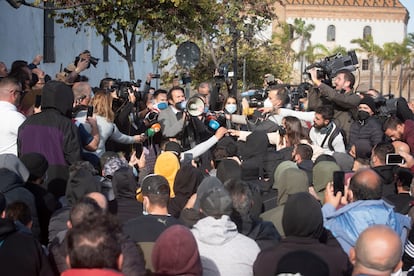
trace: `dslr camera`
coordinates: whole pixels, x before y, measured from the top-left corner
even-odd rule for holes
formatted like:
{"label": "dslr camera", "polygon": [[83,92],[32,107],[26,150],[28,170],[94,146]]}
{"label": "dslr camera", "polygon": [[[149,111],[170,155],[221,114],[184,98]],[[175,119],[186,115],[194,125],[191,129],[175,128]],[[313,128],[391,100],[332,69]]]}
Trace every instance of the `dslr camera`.
{"label": "dslr camera", "polygon": [[80,54],[80,55],[75,58],[74,65],[77,66],[78,62],[87,59],[89,56],[89,63],[87,68],[89,68],[91,63],[96,69],[96,67],[99,61],[99,58],[93,57],[90,53],[90,51],[86,50]]}

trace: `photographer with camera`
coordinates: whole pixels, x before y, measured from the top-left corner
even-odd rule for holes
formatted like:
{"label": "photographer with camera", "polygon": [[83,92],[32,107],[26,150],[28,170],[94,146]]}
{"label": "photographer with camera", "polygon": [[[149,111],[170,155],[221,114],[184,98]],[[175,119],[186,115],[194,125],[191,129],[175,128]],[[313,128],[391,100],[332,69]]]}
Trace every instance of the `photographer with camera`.
{"label": "photographer with camera", "polygon": [[65,77],[64,82],[67,83],[72,83],[76,82],[77,78],[78,80],[81,72],[89,68],[90,68],[91,63],[95,68],[98,63],[99,59],[92,56],[91,55],[90,51],[86,50],[80,54],[76,57],[73,65],[69,66],[70,68],[74,67],[73,71],[68,72],[68,73]]}
{"label": "photographer with camera", "polygon": [[[100,89],[110,94],[112,101],[112,110],[114,114],[114,123],[122,134],[133,136],[144,132],[146,128],[138,118],[137,111],[137,104],[141,99],[141,93],[139,90],[141,80],[137,80],[137,82],[126,82],[117,80],[110,78],[103,78],[100,83]],[[107,151],[124,152],[126,155],[127,160],[132,150],[131,145],[117,142],[113,140],[109,140],[106,145]]]}
{"label": "photographer with camera", "polygon": [[334,111],[334,119],[338,127],[344,130],[346,134],[346,140],[349,141],[350,126],[356,117],[357,108],[360,102],[360,97],[353,92],[355,81],[355,77],[349,70],[345,69],[338,70],[334,78],[335,89],[323,82],[318,76],[318,71],[316,67],[312,67],[309,71],[314,87],[318,88],[309,91],[309,107],[313,109],[319,106],[330,104],[333,105]]}

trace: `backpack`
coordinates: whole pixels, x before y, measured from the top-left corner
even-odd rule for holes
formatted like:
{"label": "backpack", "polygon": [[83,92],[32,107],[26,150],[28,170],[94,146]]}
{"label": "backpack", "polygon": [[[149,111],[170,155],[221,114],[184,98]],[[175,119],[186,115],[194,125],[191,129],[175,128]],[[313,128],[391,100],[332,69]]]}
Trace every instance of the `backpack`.
{"label": "backpack", "polygon": [[340,134],[342,134],[344,145],[347,145],[346,136],[346,134],[344,130],[335,125],[335,127],[333,131],[326,134],[325,138],[321,144],[322,149],[324,145],[328,137],[329,137],[328,142],[328,148],[332,151],[334,151],[333,145],[332,144],[334,139]]}

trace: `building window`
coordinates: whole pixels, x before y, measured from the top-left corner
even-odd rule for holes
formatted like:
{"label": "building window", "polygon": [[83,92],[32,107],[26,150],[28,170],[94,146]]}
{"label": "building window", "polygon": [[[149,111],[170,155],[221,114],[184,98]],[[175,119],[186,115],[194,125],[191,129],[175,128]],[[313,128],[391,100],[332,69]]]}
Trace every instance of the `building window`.
{"label": "building window", "polygon": [[[44,13],[44,22],[43,47],[43,54],[44,62],[47,63],[54,63],[56,58],[55,56],[54,31],[54,20],[51,16],[51,15],[53,11],[51,10],[45,10]],[[47,2],[45,2],[45,6],[49,7],[53,7],[53,3]]]}
{"label": "building window", "polygon": [[327,41],[335,41],[335,35],[336,29],[334,25],[329,25],[327,29]]}
{"label": "building window", "polygon": [[362,70],[364,71],[369,70],[369,63],[368,59],[363,59],[362,62]]}
{"label": "building window", "polygon": [[365,26],[363,30],[363,39],[367,39],[368,37],[372,35],[372,31],[370,26]]}

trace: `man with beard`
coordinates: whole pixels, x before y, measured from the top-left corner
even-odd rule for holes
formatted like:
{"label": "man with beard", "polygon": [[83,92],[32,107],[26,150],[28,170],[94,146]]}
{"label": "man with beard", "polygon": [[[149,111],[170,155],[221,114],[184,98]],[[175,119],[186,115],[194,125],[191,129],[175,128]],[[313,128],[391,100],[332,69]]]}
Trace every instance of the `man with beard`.
{"label": "man with beard", "polygon": [[384,123],[383,128],[384,131],[386,136],[388,137],[393,141],[399,140],[404,142],[408,144],[410,148],[412,155],[414,152],[414,121],[412,120],[407,120],[403,122],[395,116],[391,116],[391,117],[387,119]]}
{"label": "man with beard", "polygon": [[311,139],[313,144],[319,146],[323,149],[324,153],[331,155],[335,152],[345,152],[345,146],[344,137],[341,130],[335,123],[333,120],[334,115],[334,111],[332,105],[325,105],[318,107],[315,111],[315,116],[313,122],[313,126],[310,131],[309,135]]}

